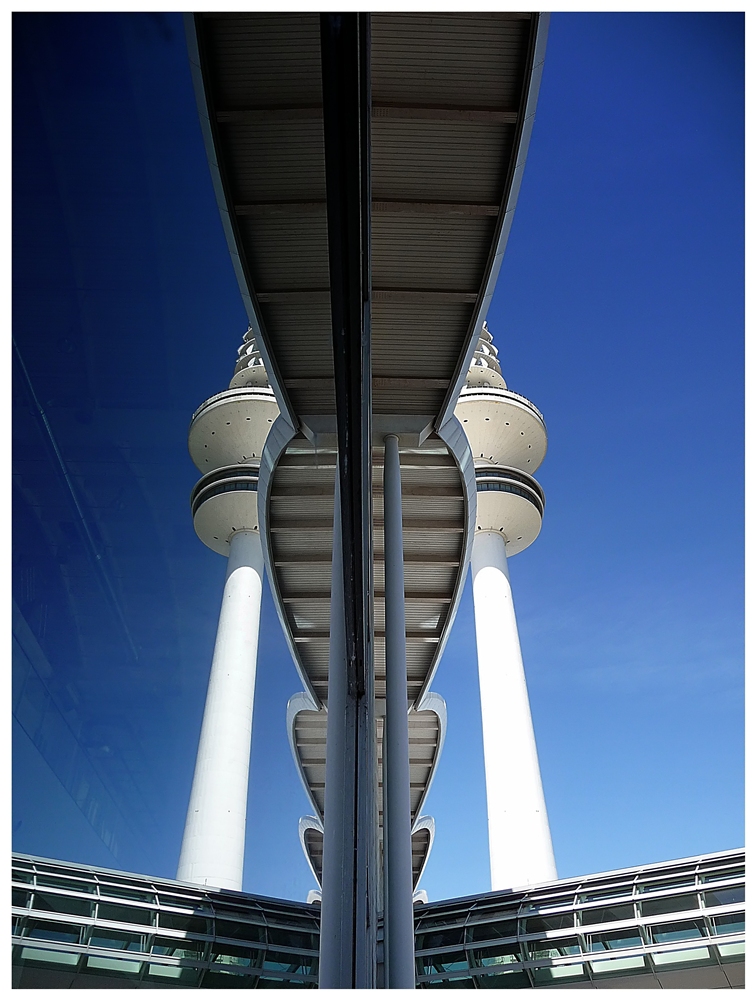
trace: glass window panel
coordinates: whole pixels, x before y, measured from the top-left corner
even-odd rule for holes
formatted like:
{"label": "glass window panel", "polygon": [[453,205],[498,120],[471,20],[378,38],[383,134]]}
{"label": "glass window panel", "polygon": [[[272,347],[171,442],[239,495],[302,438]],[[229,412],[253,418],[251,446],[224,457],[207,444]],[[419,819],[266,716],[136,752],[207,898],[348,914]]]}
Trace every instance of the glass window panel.
{"label": "glass window panel", "polygon": [[416,938],[416,950],[422,950],[459,945],[463,943],[464,927],[430,930]]}
{"label": "glass window panel", "polygon": [[28,920],[26,926],[26,936],[40,939],[73,943],[79,943],[81,934],[81,928],[75,925],[37,920]]}
{"label": "glass window panel", "polygon": [[74,915],[93,916],[94,900],[35,891],[32,905],[33,909],[50,911]]}
{"label": "glass window panel", "polygon": [[150,963],[147,970],[146,979],[151,979],[178,982],[185,986],[195,986],[199,981],[200,971],[194,968],[163,965],[155,963]]}
{"label": "glass window panel", "polygon": [[704,894],[704,902],[707,907],[740,903],[744,902],[745,898],[745,885],[735,886],[706,891]]}
{"label": "glass window panel", "polygon": [[528,918],[525,922],[525,933],[531,933],[570,928],[574,926],[574,916],[572,911],[567,913],[548,915],[544,915]]}
{"label": "glass window panel", "polygon": [[38,872],[36,876],[36,885],[46,887],[59,888],[77,892],[96,893],[96,887],[94,883],[82,880],[62,877],[41,872]]}
{"label": "glass window panel", "polygon": [[246,989],[255,988],[258,978],[254,975],[246,974],[240,969],[227,968],[220,970],[208,970],[201,979],[200,988],[209,989],[222,989],[237,988]]}
{"label": "glass window panel", "polygon": [[720,935],[735,933],[743,933],[745,929],[745,913],[736,913],[717,916],[713,917],[714,933]]}
{"label": "glass window panel", "polygon": [[467,929],[467,941],[474,941],[489,940],[497,938],[502,938],[515,937],[517,934],[517,923],[516,919],[512,919],[471,925]]}
{"label": "glass window panel", "polygon": [[305,989],[317,988],[317,983],[308,983],[299,978],[292,977],[280,978],[269,974],[261,977],[257,981],[257,989],[290,989],[294,988]]}
{"label": "glass window panel", "polygon": [[23,890],[14,888],[12,891],[12,906],[27,907],[30,899],[30,892]]}
{"label": "glass window panel", "polygon": [[710,962],[711,959],[708,948],[684,949],[685,950],[656,953],[651,952],[651,957],[655,966],[661,966],[678,965],[691,962],[697,963],[704,962]]}
{"label": "glass window panel", "polygon": [[145,951],[143,935],[115,929],[107,929],[95,926],[91,930],[90,944],[94,947],[100,947],[132,951]]}
{"label": "glass window panel", "polygon": [[463,951],[456,951],[444,954],[429,956],[424,956],[418,959],[418,970],[421,975],[431,975],[435,973],[464,970],[468,969],[468,964],[466,956]]}
{"label": "glass window panel", "polygon": [[632,885],[619,886],[581,893],[578,897],[578,902],[582,903],[626,897],[632,895]]}
{"label": "glass window panel", "polygon": [[699,875],[700,880],[707,883],[740,877],[744,877],[745,873],[744,867],[740,867],[711,870],[702,870]]}
{"label": "glass window panel", "polygon": [[154,892],[147,890],[140,890],[107,883],[100,883],[100,895],[105,897],[112,898],[130,900],[155,904],[156,902],[156,897]]}
{"label": "glass window panel", "polygon": [[153,911],[143,909],[136,907],[118,906],[120,905],[101,902],[98,905],[98,919],[134,924],[140,924],[151,925],[153,922]]}
{"label": "glass window panel", "polygon": [[596,975],[611,974],[615,974],[619,972],[624,972],[645,969],[645,962],[643,956],[633,956],[633,957],[596,960],[590,962],[591,969]]}
{"label": "glass window panel", "polygon": [[639,928],[629,928],[622,930],[590,935],[588,939],[588,947],[591,952],[610,950],[617,950],[635,947],[641,947],[643,943]]}
{"label": "glass window panel", "polygon": [[703,921],[687,921],[653,926],[650,930],[653,943],[665,943],[707,936]]}
{"label": "glass window panel", "polygon": [[102,971],[116,972],[137,975],[141,972],[141,962],[133,960],[128,960],[108,957],[88,956],[86,962],[87,968]]}
{"label": "glass window panel", "polygon": [[79,953],[69,953],[57,951],[51,951],[26,947],[21,949],[21,961],[33,961],[69,967],[77,965],[80,957]]}
{"label": "glass window panel", "polygon": [[582,963],[576,963],[578,964],[553,966],[542,968],[536,968],[532,971],[533,977],[536,983],[547,983],[555,980],[576,979],[581,979],[586,977],[585,969]]}
{"label": "glass window panel", "polygon": [[522,962],[522,956],[518,942],[508,944],[493,945],[483,948],[476,948],[471,951],[471,958],[473,966],[482,967],[505,965]]}
{"label": "glass window panel", "polygon": [[12,881],[19,883],[32,883],[34,878],[32,871],[20,870],[14,868],[12,872]]}
{"label": "glass window panel", "polygon": [[245,967],[255,966],[260,964],[261,952],[257,949],[244,948],[237,945],[219,945],[215,944],[213,948],[211,960],[220,964]]}
{"label": "glass window panel", "polygon": [[160,910],[158,916],[158,922],[160,927],[194,933],[205,934],[213,933],[209,927],[210,922],[206,918],[202,917],[171,913]]}
{"label": "glass window panel", "polygon": [[687,886],[693,886],[695,883],[695,874],[692,872],[688,874],[679,876],[673,879],[661,879],[657,881],[649,881],[638,885],[638,893],[644,893],[655,892]]}
{"label": "glass window panel", "polygon": [[291,974],[314,974],[317,964],[317,960],[314,956],[310,957],[299,956],[275,951],[266,951],[263,957],[263,969],[284,972]]}
{"label": "glass window panel", "polygon": [[628,904],[587,910],[583,910],[581,916],[583,925],[589,925],[634,919],[634,908],[632,904]]}
{"label": "glass window panel", "polygon": [[522,971],[498,972],[496,974],[488,975],[480,975],[475,977],[478,988],[507,989],[505,988],[520,989],[530,988],[531,984],[528,974]]}
{"label": "glass window panel", "polygon": [[205,952],[206,942],[189,939],[177,939],[156,937],[152,946],[152,954],[170,956],[177,958],[197,960],[202,958]]}
{"label": "glass window panel", "polygon": [[717,949],[721,956],[727,958],[735,956],[744,955],[745,949],[745,942],[735,942],[737,943],[725,944],[718,944]]}
{"label": "glass window panel", "polygon": [[424,988],[450,988],[471,989],[475,989],[475,983],[473,979],[469,977],[457,977],[452,979],[440,980],[432,980],[423,984]]}
{"label": "glass window panel", "polygon": [[261,942],[265,942],[265,928],[257,924],[245,923],[239,921],[235,921],[216,919],[215,923],[216,933],[217,937],[231,938],[240,940]]}
{"label": "glass window panel", "polygon": [[527,942],[527,950],[532,960],[551,959],[581,954],[581,950],[578,942],[576,938],[565,938],[565,939],[533,941]]}
{"label": "glass window panel", "polygon": [[686,894],[663,898],[644,900],[641,904],[641,911],[644,916],[666,914],[664,913],[681,912],[688,910],[698,910],[699,906],[698,897],[694,894]]}
{"label": "glass window panel", "polygon": [[281,927],[268,926],[268,940],[270,944],[281,945],[286,947],[299,948],[307,950],[318,950],[318,941],[316,935]]}

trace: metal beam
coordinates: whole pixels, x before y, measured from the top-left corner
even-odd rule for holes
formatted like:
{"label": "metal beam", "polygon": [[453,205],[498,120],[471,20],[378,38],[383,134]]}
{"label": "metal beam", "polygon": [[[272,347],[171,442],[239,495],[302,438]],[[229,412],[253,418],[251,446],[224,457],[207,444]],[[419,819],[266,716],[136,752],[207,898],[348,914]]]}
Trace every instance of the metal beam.
{"label": "metal beam", "polygon": [[368,14],[321,14],[320,19],[324,133],[331,308],[338,453],[337,485],[342,567],[341,587],[335,573],[332,578],[333,600],[343,601],[342,635],[331,634],[332,649],[329,664],[329,692],[336,679],[344,690],[344,747],[328,739],[326,768],[335,767],[334,753],[344,757],[337,765],[345,771],[338,798],[329,795],[324,820],[326,838],[332,835],[346,847],[340,867],[324,860],[320,973],[320,988],[374,989],[376,972],[377,778],[374,707],[372,573],[372,493],[370,307],[370,18]]}

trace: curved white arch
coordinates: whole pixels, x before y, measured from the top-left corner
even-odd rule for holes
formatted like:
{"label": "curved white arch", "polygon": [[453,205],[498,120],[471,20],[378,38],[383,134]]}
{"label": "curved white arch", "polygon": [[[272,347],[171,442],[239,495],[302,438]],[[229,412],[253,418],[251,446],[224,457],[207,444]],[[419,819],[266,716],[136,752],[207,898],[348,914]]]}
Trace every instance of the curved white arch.
{"label": "curved white arch", "polygon": [[[318,886],[321,887],[321,880],[317,874],[307,849],[305,836],[306,830],[313,830],[323,835],[323,824],[321,818],[314,816],[305,816],[300,818],[298,826],[299,837],[301,846],[309,867]],[[308,894],[308,902],[310,901]]]}

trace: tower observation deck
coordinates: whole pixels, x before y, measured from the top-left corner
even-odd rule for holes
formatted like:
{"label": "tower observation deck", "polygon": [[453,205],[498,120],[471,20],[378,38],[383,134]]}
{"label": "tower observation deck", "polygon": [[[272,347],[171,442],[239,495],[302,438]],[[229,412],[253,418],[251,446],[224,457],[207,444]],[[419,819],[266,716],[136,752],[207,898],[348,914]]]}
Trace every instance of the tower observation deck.
{"label": "tower observation deck", "polygon": [[[430,686],[458,606],[473,547],[479,508],[505,509],[493,498],[506,496],[506,518],[496,527],[512,555],[536,536],[538,525],[515,509],[535,510],[542,496],[530,473],[535,457],[512,453],[505,463],[487,442],[478,461],[455,409],[477,350],[512,220],[531,132],[545,46],[546,16],[530,13],[325,15],[269,14],[200,14],[187,18],[187,35],[212,176],[251,329],[230,390],[208,400],[194,416],[189,450],[204,475],[193,494],[194,525],[205,544],[230,557],[227,592],[236,576],[237,537],[243,536],[243,594],[225,594],[224,608],[247,603],[246,620],[259,620],[256,550],[259,543],[275,602],[303,688],[287,709],[290,741],[313,811],[299,824],[302,843],[321,887],[320,986],[370,989],[376,985],[376,925],[383,912],[385,986],[414,987],[412,894],[429,852],[434,826],[422,811],[444,738],[446,707]],[[253,443],[253,405],[268,436]],[[255,636],[246,634],[244,653],[249,663]],[[522,426],[538,411],[522,403]]]}

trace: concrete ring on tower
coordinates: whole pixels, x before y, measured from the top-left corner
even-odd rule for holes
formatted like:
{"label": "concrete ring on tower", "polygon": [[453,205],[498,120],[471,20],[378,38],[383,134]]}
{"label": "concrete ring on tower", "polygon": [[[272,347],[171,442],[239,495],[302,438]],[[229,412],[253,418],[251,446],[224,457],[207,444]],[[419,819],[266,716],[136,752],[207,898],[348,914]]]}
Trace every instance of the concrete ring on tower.
{"label": "concrete ring on tower", "polygon": [[201,472],[208,472],[225,467],[250,462],[258,464],[268,433],[280,411],[272,389],[263,387],[246,387],[227,390],[210,398],[202,404],[193,416],[190,427],[188,444],[191,458]]}
{"label": "concrete ring on tower", "polygon": [[491,387],[464,387],[454,411],[467,435],[476,466],[484,462],[513,468],[532,473],[539,467],[545,455],[547,446],[547,434],[543,415],[530,401],[511,390]]}
{"label": "concrete ring on tower", "polygon": [[259,468],[255,466],[245,465],[233,465],[210,472],[199,481],[192,492],[191,505],[195,531],[204,544],[219,554],[229,556],[229,537],[236,531],[259,531],[257,496]]}
{"label": "concrete ring on tower", "polygon": [[489,466],[476,469],[477,502],[476,531],[500,531],[505,537],[507,557],[515,555],[529,546],[540,533],[545,501],[542,488],[532,477],[520,470]]}

